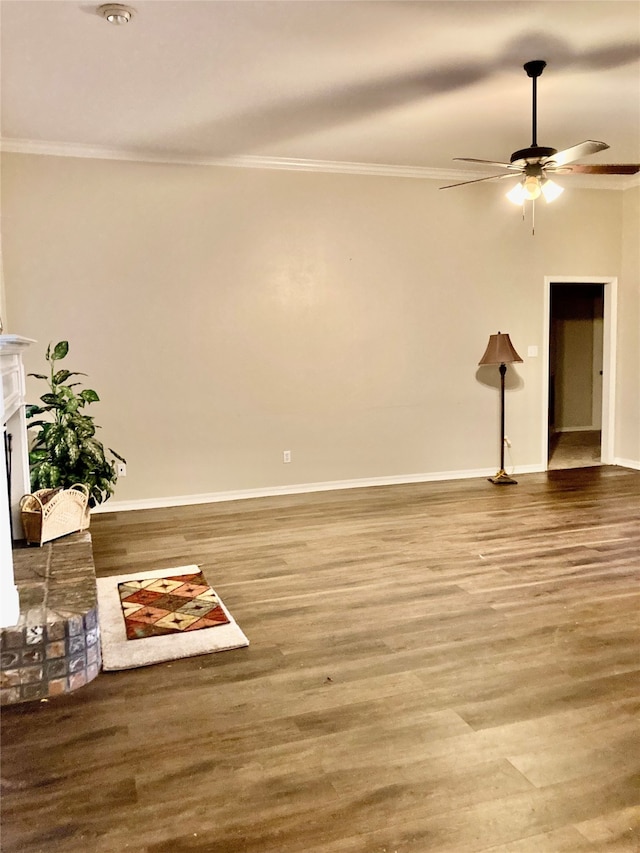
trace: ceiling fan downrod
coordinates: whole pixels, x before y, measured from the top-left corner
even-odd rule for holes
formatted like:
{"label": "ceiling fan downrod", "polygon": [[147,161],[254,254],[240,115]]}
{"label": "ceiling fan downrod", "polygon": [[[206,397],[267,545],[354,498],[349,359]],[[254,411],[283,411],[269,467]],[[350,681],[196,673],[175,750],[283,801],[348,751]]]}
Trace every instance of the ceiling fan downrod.
{"label": "ceiling fan downrod", "polygon": [[537,81],[546,66],[545,60],[535,60],[525,63],[523,67],[527,74],[532,80],[532,142],[529,148],[519,150],[512,154],[510,162],[524,165],[528,163],[542,162],[543,158],[548,158],[557,153],[557,149],[553,148],[537,146]]}
{"label": "ceiling fan downrod", "polygon": [[525,63],[523,67],[527,74],[532,80],[532,142],[531,147],[537,147],[537,80],[541,75],[546,66],[546,62],[542,60],[535,60]]}

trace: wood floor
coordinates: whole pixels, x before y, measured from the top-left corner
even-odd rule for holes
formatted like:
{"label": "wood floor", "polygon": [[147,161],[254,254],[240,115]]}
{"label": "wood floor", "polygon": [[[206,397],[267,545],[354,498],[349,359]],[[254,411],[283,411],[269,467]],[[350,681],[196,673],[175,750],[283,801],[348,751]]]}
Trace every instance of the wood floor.
{"label": "wood floor", "polygon": [[638,577],[640,561],[640,471],[605,467],[520,476],[518,486],[496,487],[484,480],[386,487],[97,516],[91,521],[98,575],[199,563],[251,641],[249,648],[118,673],[104,673],[77,693],[46,702],[8,708],[3,714],[3,853],[480,853],[566,853],[640,850],[640,630]]}

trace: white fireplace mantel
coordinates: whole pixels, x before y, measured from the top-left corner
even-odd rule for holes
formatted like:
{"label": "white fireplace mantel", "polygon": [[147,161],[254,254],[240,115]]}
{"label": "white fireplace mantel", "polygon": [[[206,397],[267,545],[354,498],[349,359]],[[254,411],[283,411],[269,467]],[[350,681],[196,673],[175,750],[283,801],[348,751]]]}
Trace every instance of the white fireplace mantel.
{"label": "white fireplace mantel", "polygon": [[[14,540],[22,537],[19,506],[21,497],[30,491],[28,445],[25,412],[25,375],[22,357],[25,349],[36,341],[15,335],[0,335],[0,375],[2,383],[2,395],[0,399],[0,422],[2,426],[2,445],[0,449],[0,627],[16,625],[20,614],[19,598],[14,579],[12,549],[12,526]],[[6,438],[11,435],[11,488],[9,494],[9,481],[4,449]]]}

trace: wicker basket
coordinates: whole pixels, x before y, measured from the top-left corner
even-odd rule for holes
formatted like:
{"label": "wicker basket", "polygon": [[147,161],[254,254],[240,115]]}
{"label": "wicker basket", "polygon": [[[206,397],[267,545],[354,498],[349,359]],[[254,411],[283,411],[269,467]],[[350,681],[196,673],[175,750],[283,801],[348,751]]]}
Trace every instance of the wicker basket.
{"label": "wicker basket", "polygon": [[89,528],[90,516],[88,505],[89,489],[83,484],[75,484],[68,489],[45,489],[23,496],[20,503],[22,525],[27,543],[41,544],[65,535]]}

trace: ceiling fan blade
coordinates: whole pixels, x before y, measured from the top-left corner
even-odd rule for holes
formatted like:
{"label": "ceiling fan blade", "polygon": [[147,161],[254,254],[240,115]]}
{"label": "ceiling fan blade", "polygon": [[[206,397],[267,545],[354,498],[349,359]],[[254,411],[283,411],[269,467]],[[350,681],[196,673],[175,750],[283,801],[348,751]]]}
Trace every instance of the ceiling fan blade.
{"label": "ceiling fan blade", "polygon": [[594,174],[617,175],[632,175],[640,172],[640,164],[571,164],[557,169],[551,168],[545,165],[545,169],[557,174]]}
{"label": "ceiling fan blade", "polygon": [[457,161],[469,162],[482,164],[505,168],[512,170],[520,171],[520,167],[513,164],[481,159],[473,158],[459,157],[454,158],[454,160]]}
{"label": "ceiling fan blade", "polygon": [[467,181],[460,182],[453,184],[441,187],[438,189],[446,189],[480,182],[498,179],[511,178],[515,176],[511,174],[500,174]]}
{"label": "ceiling fan blade", "polygon": [[551,155],[543,161],[543,165],[554,164],[559,167],[567,164],[586,156],[592,155],[600,151],[608,149],[609,145],[603,142],[588,140],[581,143]]}

